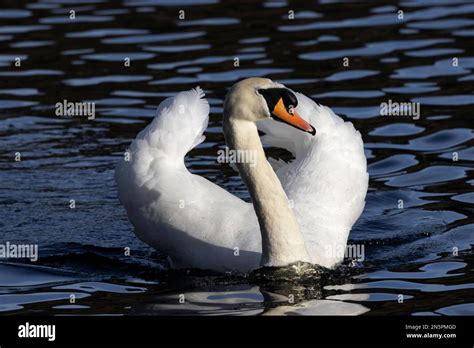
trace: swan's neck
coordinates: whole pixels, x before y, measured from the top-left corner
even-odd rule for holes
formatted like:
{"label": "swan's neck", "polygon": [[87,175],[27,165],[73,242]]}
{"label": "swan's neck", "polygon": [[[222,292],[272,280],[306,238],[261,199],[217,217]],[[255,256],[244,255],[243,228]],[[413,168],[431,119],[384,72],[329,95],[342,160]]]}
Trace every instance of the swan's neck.
{"label": "swan's neck", "polygon": [[288,199],[278,178],[266,158],[255,123],[243,120],[227,119],[224,125],[227,145],[231,149],[244,154],[243,158],[253,160],[236,163],[240,173],[250,193],[259,223],[262,237],[262,253],[261,266],[282,266],[299,261],[309,261],[302,233],[291,208],[292,204]]}

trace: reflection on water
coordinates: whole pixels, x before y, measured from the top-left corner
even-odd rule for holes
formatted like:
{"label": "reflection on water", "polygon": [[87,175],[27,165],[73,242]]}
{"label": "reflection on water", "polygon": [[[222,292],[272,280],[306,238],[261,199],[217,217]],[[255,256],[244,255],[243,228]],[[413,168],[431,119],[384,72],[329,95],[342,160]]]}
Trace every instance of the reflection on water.
{"label": "reflection on water", "polygon": [[[392,1],[385,5],[323,1],[316,5],[288,1],[220,2],[216,0],[129,0],[123,1],[21,0],[5,4],[0,12],[0,208],[1,242],[39,243],[40,259],[36,265],[23,267],[0,263],[0,311],[7,313],[102,314],[227,314],[250,315],[346,314],[473,315],[471,268],[472,264],[474,181],[469,180],[474,154],[470,121],[473,103],[474,58],[469,52],[474,34],[474,3],[466,1]],[[350,235],[351,243],[364,244],[366,253],[364,262],[347,262],[334,276],[306,283],[260,283],[246,277],[168,272],[166,258],[137,240],[117,198],[113,175],[114,166],[136,134],[155,116],[156,108],[164,98],[199,85],[205,90],[211,105],[211,118],[206,140],[188,156],[188,167],[248,201],[248,193],[235,171],[216,162],[217,151],[224,146],[221,124],[222,103],[227,89],[239,79],[251,76],[267,76],[330,106],[359,129],[365,142],[371,180],[365,211]],[[93,101],[96,105],[96,119],[56,117],[53,105],[65,101]],[[421,118],[380,116],[380,104],[390,101],[421,103]],[[287,157],[276,149],[266,149],[272,156]],[[69,200],[76,200],[76,209],[69,209]],[[185,19],[178,19],[180,9],[185,9]],[[124,255],[125,247],[131,248],[131,256]],[[14,161],[15,153],[21,153],[21,161]],[[294,20],[288,17],[288,10],[294,11]],[[397,10],[404,10],[402,20]]]}

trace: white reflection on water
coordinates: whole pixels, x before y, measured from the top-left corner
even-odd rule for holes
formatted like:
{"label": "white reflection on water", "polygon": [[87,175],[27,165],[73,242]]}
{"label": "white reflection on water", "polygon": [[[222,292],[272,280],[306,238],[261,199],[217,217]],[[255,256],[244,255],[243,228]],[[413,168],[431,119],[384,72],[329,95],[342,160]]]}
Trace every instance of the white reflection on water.
{"label": "white reflection on water", "polygon": [[273,316],[298,315],[304,315],[308,316],[319,315],[359,315],[368,312],[369,308],[359,304],[349,303],[337,300],[312,300],[300,302],[293,305],[284,305],[269,309],[264,307],[264,303],[270,299],[273,301],[283,301],[288,303],[288,298],[282,295],[261,290],[257,285],[248,289],[229,291],[196,291],[186,292],[179,294],[169,294],[157,297],[155,304],[148,304],[143,307],[139,306],[134,309],[141,313],[146,312],[147,314],[162,315],[185,315],[189,314],[208,315],[269,315]]}

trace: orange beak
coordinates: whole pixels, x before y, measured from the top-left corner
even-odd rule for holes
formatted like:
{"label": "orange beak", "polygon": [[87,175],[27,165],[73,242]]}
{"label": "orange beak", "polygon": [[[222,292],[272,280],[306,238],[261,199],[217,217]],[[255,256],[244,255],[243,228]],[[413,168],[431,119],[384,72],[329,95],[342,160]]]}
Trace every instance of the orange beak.
{"label": "orange beak", "polygon": [[288,124],[294,127],[314,135],[316,134],[316,130],[312,125],[307,122],[293,110],[293,112],[291,113],[287,111],[281,97],[275,106],[275,107],[272,113],[276,117],[283,122]]}

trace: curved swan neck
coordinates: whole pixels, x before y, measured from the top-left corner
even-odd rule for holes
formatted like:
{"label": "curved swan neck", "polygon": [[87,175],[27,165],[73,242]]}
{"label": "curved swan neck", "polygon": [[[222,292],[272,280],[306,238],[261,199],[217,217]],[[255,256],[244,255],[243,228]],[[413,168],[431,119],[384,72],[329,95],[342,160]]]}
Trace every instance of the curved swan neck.
{"label": "curved swan neck", "polygon": [[250,121],[224,117],[224,129],[227,145],[231,149],[244,154],[244,158],[250,158],[254,161],[244,161],[236,163],[240,173],[250,193],[259,223],[262,237],[262,253],[261,266],[284,266],[299,261],[309,261],[303,237],[287,197],[279,180],[266,158],[255,123]]}

